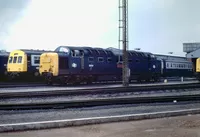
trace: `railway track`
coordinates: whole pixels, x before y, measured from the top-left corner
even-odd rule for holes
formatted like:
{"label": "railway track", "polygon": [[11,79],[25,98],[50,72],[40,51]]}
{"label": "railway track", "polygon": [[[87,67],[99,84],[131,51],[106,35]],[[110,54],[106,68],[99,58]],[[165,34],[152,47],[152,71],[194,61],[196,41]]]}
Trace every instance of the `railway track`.
{"label": "railway track", "polygon": [[27,83],[24,82],[22,83],[0,83],[0,88],[10,88],[23,87],[27,87],[42,86],[47,86],[41,82],[25,82]]}
{"label": "railway track", "polygon": [[6,98],[22,98],[33,97],[62,96],[76,96],[81,95],[81,96],[85,95],[104,94],[114,94],[119,93],[117,94],[124,93],[140,93],[147,92],[151,93],[151,91],[161,92],[159,91],[166,92],[177,92],[181,90],[182,91],[191,89],[200,88],[200,84],[197,82],[193,82],[195,83],[189,83],[169,84],[158,84],[150,85],[152,84],[142,85],[135,85],[127,87],[123,87],[120,85],[100,86],[79,87],[73,87],[53,88],[35,89],[31,89],[29,90],[25,89],[21,90],[23,89],[16,90],[18,89],[8,90],[0,90],[0,97],[5,99]]}
{"label": "railway track", "polygon": [[161,96],[155,96],[147,97],[149,96],[143,97],[128,97],[108,98],[102,98],[78,100],[63,101],[45,102],[41,102],[37,103],[33,102],[32,103],[28,103],[10,104],[12,103],[4,104],[0,104],[0,110],[11,110],[34,109],[53,109],[74,108],[90,107],[99,106],[117,105],[132,104],[151,103],[164,103],[176,101],[176,102],[187,101],[199,101],[200,99],[200,94],[195,94],[197,95],[181,95]]}
{"label": "railway track", "polygon": [[[42,86],[46,86],[48,85],[44,84],[45,83],[41,81],[39,82],[0,82],[0,88],[10,88],[23,87],[27,87]],[[117,82],[115,81],[112,81],[108,82],[96,82],[91,85],[103,85],[116,84],[120,84],[123,82],[119,81]],[[181,81],[181,78],[167,78],[167,80],[172,82],[173,80],[173,82],[177,81]],[[185,78],[184,81],[192,81],[196,80],[196,78]],[[66,85],[70,87],[74,86],[78,86],[76,85]],[[56,84],[52,85],[55,86],[60,86],[62,85]],[[138,84],[136,83],[138,82],[134,81],[131,83]],[[83,86],[87,84],[82,83],[81,85],[83,85]],[[162,81],[164,81],[163,77],[161,80]],[[145,84],[144,82],[143,84]]]}
{"label": "railway track", "polygon": [[109,122],[116,122],[130,120],[140,120],[150,118],[157,118],[190,114],[198,114],[200,111],[198,102],[200,101],[200,85],[197,83],[185,83],[183,84],[166,84],[158,86],[158,85],[135,86],[124,88],[126,87],[105,87],[69,89],[41,91],[33,91],[29,92],[24,90],[20,92],[6,91],[4,92],[0,91],[0,113],[2,117],[0,121],[0,132],[15,131],[20,131],[36,129],[42,129],[62,127],[78,125],[95,124]]}
{"label": "railway track", "polygon": [[175,100],[178,101],[192,101],[200,99],[200,95],[199,91],[200,89],[200,85],[196,83],[194,84],[182,84],[154,86],[146,86],[142,87],[138,86],[132,87],[128,87],[106,88],[86,89],[68,90],[48,91],[26,92],[1,92],[0,95],[3,99],[0,99],[0,109],[3,110],[26,109],[39,109],[60,108],[89,107],[93,106],[127,104],[150,103],[171,102]]}

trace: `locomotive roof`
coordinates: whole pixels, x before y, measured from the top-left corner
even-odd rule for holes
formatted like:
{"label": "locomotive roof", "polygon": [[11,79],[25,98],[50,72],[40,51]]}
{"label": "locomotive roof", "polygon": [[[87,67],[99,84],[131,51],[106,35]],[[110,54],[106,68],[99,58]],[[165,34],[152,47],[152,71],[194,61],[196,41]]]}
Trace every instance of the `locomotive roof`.
{"label": "locomotive roof", "polygon": [[[153,57],[153,54],[148,52],[144,52],[132,50],[128,50],[128,54],[131,56],[147,57],[149,56]],[[123,55],[123,51],[119,49],[111,47],[108,47],[110,48],[106,48],[111,51],[116,55]]]}
{"label": "locomotive roof", "polygon": [[36,49],[38,50],[32,49],[19,49],[23,51],[27,54],[41,54],[45,52],[51,52],[53,51],[44,50],[40,50]]}
{"label": "locomotive roof", "polygon": [[180,56],[167,55],[157,54],[153,54],[159,59],[171,60],[180,61],[186,61],[187,60],[188,61],[186,57]]}
{"label": "locomotive roof", "polygon": [[0,50],[0,56],[9,56],[9,52],[8,52],[4,50]]}
{"label": "locomotive roof", "polygon": [[88,47],[84,46],[86,47],[82,46],[84,47],[66,46],[60,46],[54,51],[59,52],[63,52],[67,53],[71,52],[68,50],[74,51],[72,50],[77,51],[77,50],[79,51],[83,51],[85,55],[94,55],[92,56],[101,55],[113,55],[113,53],[109,50],[101,48]]}

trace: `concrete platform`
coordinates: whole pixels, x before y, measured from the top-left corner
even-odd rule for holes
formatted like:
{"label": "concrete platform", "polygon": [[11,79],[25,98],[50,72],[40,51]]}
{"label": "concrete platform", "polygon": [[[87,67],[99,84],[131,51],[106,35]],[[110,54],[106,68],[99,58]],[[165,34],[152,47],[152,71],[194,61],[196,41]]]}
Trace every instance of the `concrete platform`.
{"label": "concrete platform", "polygon": [[200,137],[200,115],[187,115],[189,116],[184,116],[168,118],[157,119],[147,120],[128,122],[122,122],[106,124],[94,125],[75,127],[63,128],[59,129],[43,130],[34,131],[22,132],[2,133],[1,132],[0,137],[14,137],[18,136],[23,137],[34,137],[38,136],[45,137],[67,137],[65,136],[74,137]]}

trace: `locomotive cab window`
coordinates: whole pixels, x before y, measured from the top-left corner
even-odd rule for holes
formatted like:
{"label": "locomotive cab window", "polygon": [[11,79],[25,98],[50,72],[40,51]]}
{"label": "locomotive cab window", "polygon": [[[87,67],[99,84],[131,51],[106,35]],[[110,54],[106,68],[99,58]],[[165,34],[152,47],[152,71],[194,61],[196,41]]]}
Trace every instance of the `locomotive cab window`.
{"label": "locomotive cab window", "polygon": [[13,60],[13,63],[16,63],[17,61],[17,56],[15,56]]}
{"label": "locomotive cab window", "polygon": [[18,63],[22,63],[22,56],[19,56],[18,59]]}
{"label": "locomotive cab window", "polygon": [[75,57],[75,51],[73,49],[71,52],[71,56],[74,57]]}

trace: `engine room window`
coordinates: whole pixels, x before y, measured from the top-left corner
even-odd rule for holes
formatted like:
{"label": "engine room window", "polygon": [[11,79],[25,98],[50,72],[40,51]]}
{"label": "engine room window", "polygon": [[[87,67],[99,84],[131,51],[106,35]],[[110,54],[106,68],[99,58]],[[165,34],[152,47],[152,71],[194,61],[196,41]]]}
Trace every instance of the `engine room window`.
{"label": "engine room window", "polygon": [[22,56],[19,56],[18,59],[18,63],[22,63]]}
{"label": "engine room window", "polygon": [[132,59],[129,59],[128,62],[132,62]]}
{"label": "engine room window", "polygon": [[9,59],[9,63],[12,63],[13,57],[10,57]]}
{"label": "engine room window", "polygon": [[94,58],[93,57],[89,57],[88,60],[89,62],[93,62],[94,60]]}
{"label": "engine room window", "polygon": [[107,58],[107,62],[111,62],[113,60],[111,58]]}
{"label": "engine room window", "polygon": [[101,57],[98,57],[98,62],[103,62],[105,60]]}
{"label": "engine room window", "polygon": [[13,60],[13,63],[16,63],[17,61],[17,57],[15,56]]}

